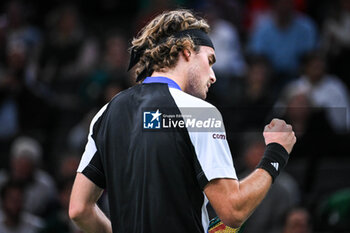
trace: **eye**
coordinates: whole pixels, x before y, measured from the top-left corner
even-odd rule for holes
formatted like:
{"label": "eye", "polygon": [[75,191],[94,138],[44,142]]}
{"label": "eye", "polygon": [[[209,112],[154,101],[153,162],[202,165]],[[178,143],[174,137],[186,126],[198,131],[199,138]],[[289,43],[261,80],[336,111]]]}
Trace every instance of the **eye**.
{"label": "eye", "polygon": [[210,57],[208,60],[210,66],[212,66],[214,64],[212,59]]}
{"label": "eye", "polygon": [[212,66],[216,61],[215,57],[213,55],[209,57],[208,56],[208,61],[210,66]]}

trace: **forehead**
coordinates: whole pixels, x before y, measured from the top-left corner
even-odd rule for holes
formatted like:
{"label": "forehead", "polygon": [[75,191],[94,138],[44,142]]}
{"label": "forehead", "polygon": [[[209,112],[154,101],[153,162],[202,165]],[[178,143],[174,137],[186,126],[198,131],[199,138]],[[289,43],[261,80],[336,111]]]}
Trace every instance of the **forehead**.
{"label": "forehead", "polygon": [[214,55],[215,57],[215,51],[212,47],[206,46],[200,46],[199,54],[200,53],[204,53],[209,56]]}

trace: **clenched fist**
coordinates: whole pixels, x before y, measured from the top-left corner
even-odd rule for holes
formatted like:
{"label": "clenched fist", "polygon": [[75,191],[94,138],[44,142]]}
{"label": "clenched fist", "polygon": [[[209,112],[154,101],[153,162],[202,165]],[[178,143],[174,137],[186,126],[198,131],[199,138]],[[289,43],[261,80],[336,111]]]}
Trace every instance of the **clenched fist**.
{"label": "clenched fist", "polygon": [[278,119],[274,118],[267,126],[266,124],[263,135],[265,140],[265,144],[267,145],[271,143],[277,143],[283,146],[289,154],[292,150],[293,147],[296,142],[296,139],[294,131],[292,130],[292,126],[288,124],[283,120]]}

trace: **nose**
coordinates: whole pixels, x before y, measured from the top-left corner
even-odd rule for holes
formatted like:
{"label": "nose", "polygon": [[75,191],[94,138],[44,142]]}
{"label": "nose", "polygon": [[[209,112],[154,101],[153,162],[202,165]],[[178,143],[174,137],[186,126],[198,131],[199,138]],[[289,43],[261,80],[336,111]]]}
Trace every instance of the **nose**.
{"label": "nose", "polygon": [[216,81],[216,77],[214,72],[212,68],[210,68],[210,80],[211,84],[215,83]]}

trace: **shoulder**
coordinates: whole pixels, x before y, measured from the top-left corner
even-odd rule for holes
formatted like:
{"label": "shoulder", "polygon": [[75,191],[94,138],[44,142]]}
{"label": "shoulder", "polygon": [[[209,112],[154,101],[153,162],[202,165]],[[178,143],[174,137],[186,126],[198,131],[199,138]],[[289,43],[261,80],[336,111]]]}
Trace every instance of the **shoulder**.
{"label": "shoulder", "polygon": [[314,30],[316,29],[316,25],[314,21],[311,18],[304,14],[300,13],[298,13],[295,17],[295,21],[298,26],[303,28],[307,30]]}
{"label": "shoulder", "polygon": [[43,228],[44,224],[43,220],[40,218],[36,216],[26,212],[22,214],[22,218],[23,224],[24,224],[29,228],[39,229]]}
{"label": "shoulder", "polygon": [[36,171],[34,176],[36,181],[41,184],[46,186],[50,188],[54,188],[55,186],[53,178],[46,172],[40,169]]}
{"label": "shoulder", "polygon": [[3,169],[1,170],[0,171],[0,186],[1,186],[8,181],[9,175],[8,177],[8,172]]}
{"label": "shoulder", "polygon": [[[169,88],[169,90],[174,100],[177,107],[183,115],[191,117],[189,119],[196,121],[201,121],[205,122],[207,121],[216,120],[220,122],[220,126],[214,126],[222,132],[224,132],[223,119],[221,114],[217,108],[213,105],[201,99],[188,94],[177,89]],[[195,127],[189,131],[196,131],[200,132],[201,130]]]}
{"label": "shoulder", "polygon": [[117,103],[129,98],[133,93],[137,93],[138,92],[141,85],[135,85],[133,86],[128,88],[122,91],[121,91],[112,98],[109,102],[110,104]]}
{"label": "shoulder", "polygon": [[230,39],[233,38],[237,38],[238,36],[238,34],[237,29],[228,22],[224,20],[218,20],[215,24],[213,28],[212,34],[222,37]]}
{"label": "shoulder", "polygon": [[344,84],[337,76],[331,75],[326,75],[324,78],[324,82],[330,85],[344,86]]}
{"label": "shoulder", "polygon": [[332,75],[327,75],[324,79],[322,84],[325,86],[327,86],[336,90],[344,92],[348,92],[346,87],[344,83],[337,77]]}
{"label": "shoulder", "polygon": [[253,26],[253,31],[257,31],[262,32],[272,31],[276,30],[276,26],[274,22],[273,17],[270,15],[266,15],[264,16],[259,18],[259,21],[255,23],[254,28]]}
{"label": "shoulder", "polygon": [[173,88],[169,88],[169,90],[172,96],[179,107],[195,107],[212,108],[216,109],[217,108],[213,105],[199,98],[195,97],[177,89]]}

